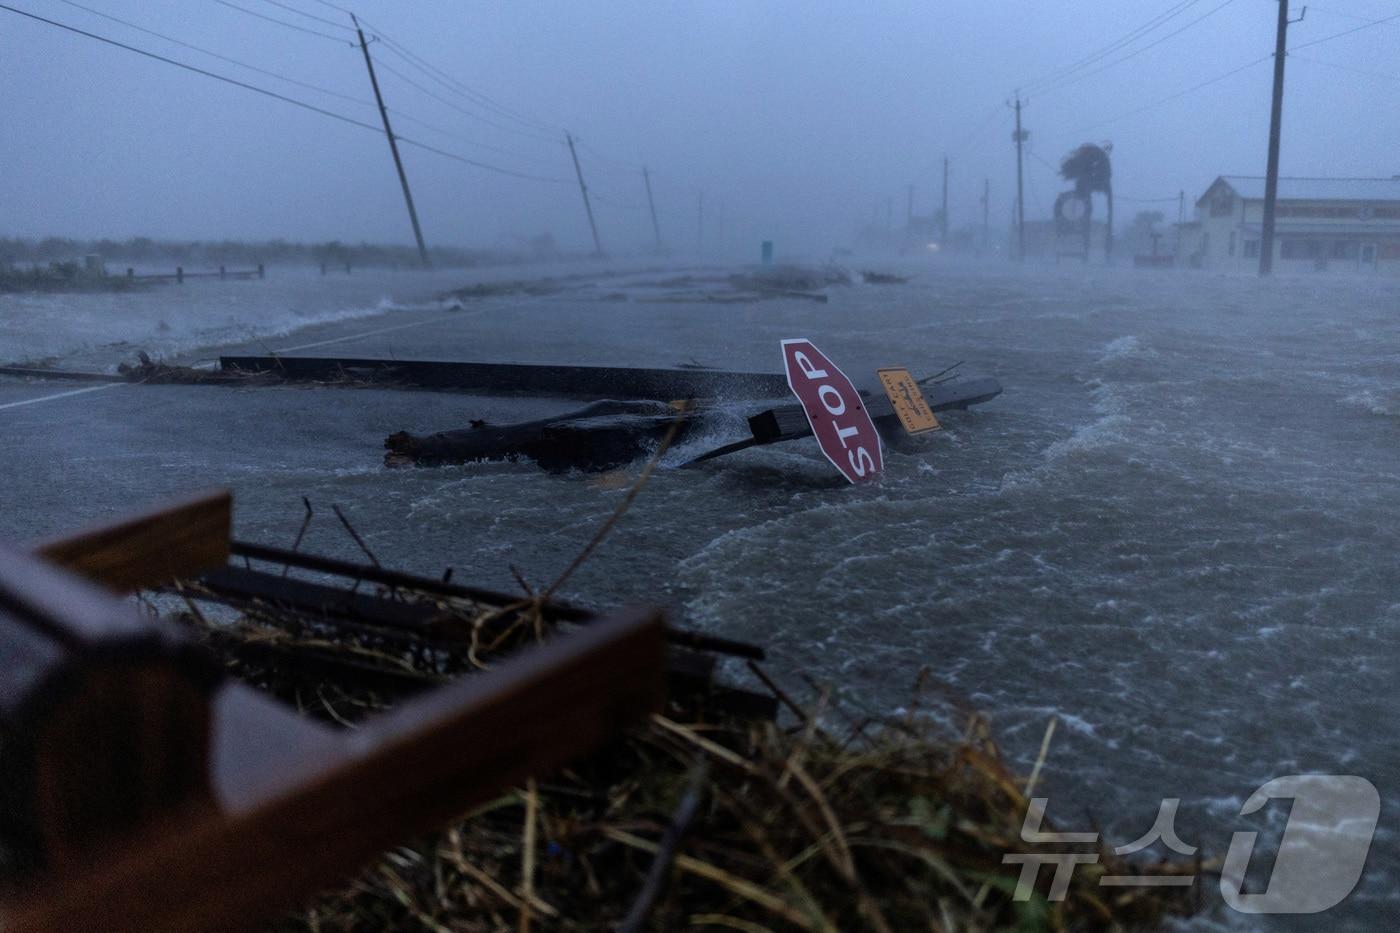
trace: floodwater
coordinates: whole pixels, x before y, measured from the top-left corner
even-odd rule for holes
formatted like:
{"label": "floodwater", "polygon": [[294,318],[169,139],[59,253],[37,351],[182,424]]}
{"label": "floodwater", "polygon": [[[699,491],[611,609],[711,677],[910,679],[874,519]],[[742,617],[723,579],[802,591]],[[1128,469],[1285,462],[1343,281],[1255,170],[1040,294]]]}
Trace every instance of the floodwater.
{"label": "floodwater", "polygon": [[[616,281],[573,296],[487,299],[453,315],[432,294],[468,278],[458,273],[191,285],[120,297],[0,299],[0,359],[110,366],[139,347],[198,358],[219,344],[293,346],[295,328],[316,322],[315,337],[418,320],[422,325],[314,350],[326,354],[669,365],[683,362],[777,370],[781,337],[808,336],[860,383],[879,365],[905,364],[920,375],[966,359],[964,370],[998,376],[1006,394],[977,410],[946,415],[944,432],[886,454],[886,476],[873,486],[847,487],[809,440],[741,453],[694,470],[661,469],[609,540],[567,585],[566,596],[595,606],[661,601],[685,624],[767,644],[777,676],[804,694],[803,673],[833,686],[849,705],[886,712],[908,708],[918,672],[926,667],[970,706],[988,712],[1012,756],[1033,759],[1050,718],[1059,718],[1045,773],[1051,819],[1081,825],[1089,813],[1117,844],[1139,838],[1152,824],[1162,798],[1181,798],[1177,828],[1184,841],[1221,856],[1239,827],[1278,832],[1286,806],[1242,821],[1241,803],[1268,779],[1307,771],[1362,775],[1380,788],[1384,809],[1365,878],[1352,898],[1321,917],[1334,929],[1390,926],[1400,894],[1400,718],[1392,713],[1400,660],[1400,282],[1324,276],[1275,280],[1065,267],[1024,270],[925,264],[909,285],[836,288],[828,305],[786,300],[728,306],[608,300]],[[383,390],[123,388],[0,412],[15,479],[0,515],[0,536],[24,538],[187,487],[225,481],[237,489],[239,536],[285,544],[301,520],[303,494],[321,508],[307,546],[353,554],[327,507],[342,503],[382,561],[508,587],[513,567],[537,585],[559,573],[621,500],[622,488],[590,476],[549,476],[524,463],[388,472],[378,462],[385,433],[464,426],[468,417],[525,418],[575,403]],[[729,401],[726,426],[665,456],[665,467],[740,436],[746,404]],[[1249,928],[1308,928],[1307,919],[1247,918],[1222,909],[1204,923]],[[46,473],[40,457],[66,461]]]}

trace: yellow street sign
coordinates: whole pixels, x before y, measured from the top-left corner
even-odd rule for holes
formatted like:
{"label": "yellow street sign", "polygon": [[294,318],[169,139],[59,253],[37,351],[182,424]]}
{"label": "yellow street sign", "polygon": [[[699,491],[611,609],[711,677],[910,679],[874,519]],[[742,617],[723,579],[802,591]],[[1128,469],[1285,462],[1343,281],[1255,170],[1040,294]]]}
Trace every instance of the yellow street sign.
{"label": "yellow street sign", "polygon": [[911,436],[939,430],[941,426],[927,403],[918,384],[906,368],[883,368],[876,371],[879,379],[902,425]]}

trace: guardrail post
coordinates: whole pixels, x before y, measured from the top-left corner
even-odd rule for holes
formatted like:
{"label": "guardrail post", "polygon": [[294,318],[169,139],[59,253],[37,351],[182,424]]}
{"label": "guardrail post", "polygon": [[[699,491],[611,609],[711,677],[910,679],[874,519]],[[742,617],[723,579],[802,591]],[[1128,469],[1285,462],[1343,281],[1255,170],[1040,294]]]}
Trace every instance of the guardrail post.
{"label": "guardrail post", "polygon": [[176,274],[176,278],[177,284],[183,284],[184,278],[183,267],[177,265]]}
{"label": "guardrail post", "polygon": [[219,270],[219,276],[221,280],[225,280],[226,276],[225,266],[220,265]]}
{"label": "guardrail post", "polygon": [[259,263],[257,266],[257,275],[260,280],[265,278],[265,268],[263,263]]}

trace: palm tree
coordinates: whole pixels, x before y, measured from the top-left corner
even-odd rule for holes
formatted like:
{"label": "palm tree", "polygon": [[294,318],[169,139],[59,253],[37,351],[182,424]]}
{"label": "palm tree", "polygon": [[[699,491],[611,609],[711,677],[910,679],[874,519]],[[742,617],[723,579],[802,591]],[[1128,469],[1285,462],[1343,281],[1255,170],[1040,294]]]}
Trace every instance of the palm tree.
{"label": "palm tree", "polygon": [[1061,176],[1074,184],[1074,193],[1086,203],[1086,212],[1084,221],[1085,261],[1088,259],[1092,209],[1092,193],[1103,192],[1107,199],[1107,228],[1105,242],[1105,260],[1111,256],[1112,248],[1113,213],[1112,175],[1110,158],[1111,144],[1106,143],[1102,146],[1085,143],[1067,155],[1061,162],[1060,171]]}

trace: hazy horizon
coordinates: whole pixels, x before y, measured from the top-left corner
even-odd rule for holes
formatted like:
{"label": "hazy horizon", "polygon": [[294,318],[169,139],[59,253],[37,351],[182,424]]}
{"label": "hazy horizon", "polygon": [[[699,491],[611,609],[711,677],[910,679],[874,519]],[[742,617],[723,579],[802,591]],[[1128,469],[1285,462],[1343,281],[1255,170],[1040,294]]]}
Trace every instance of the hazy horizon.
{"label": "hazy horizon", "polygon": [[[714,245],[722,215],[728,244],[774,238],[782,249],[823,249],[848,239],[860,223],[905,218],[907,185],[915,185],[915,213],[928,215],[938,204],[943,155],[951,159],[951,226],[980,222],[983,179],[990,179],[992,229],[1006,229],[1014,193],[1011,93],[1024,87],[1031,143],[1025,166],[1027,218],[1048,217],[1060,158],[1079,143],[1112,141],[1120,226],[1141,208],[1161,209],[1174,221],[1178,190],[1192,202],[1217,174],[1263,174],[1276,6],[1259,0],[1134,0],[1109,7],[955,3],[936,11],[913,3],[839,4],[520,3],[467,9],[436,0],[413,7],[371,2],[356,11],[394,41],[371,43],[396,134],[535,178],[511,178],[405,144],[403,154],[428,244],[487,249],[505,238],[551,232],[566,251],[591,244],[562,131],[576,133],[604,247],[622,252],[650,244],[652,235],[639,168],[650,167],[663,239],[684,250],[696,244],[697,194],[705,192],[706,240]],[[0,71],[12,91],[12,125],[24,128],[0,141],[6,216],[0,235],[412,243],[412,237],[384,136],[2,10],[5,25]],[[344,14],[320,0],[196,2],[89,0],[80,5],[351,99],[297,86],[134,30],[60,0],[23,0],[20,9],[378,125],[364,64]],[[1400,19],[1365,27],[1400,10],[1377,0],[1334,0],[1291,27],[1281,171],[1284,175],[1389,176],[1400,172],[1400,113],[1388,105]],[[1071,75],[1058,89],[1053,75],[1168,13],[1159,25]]]}

